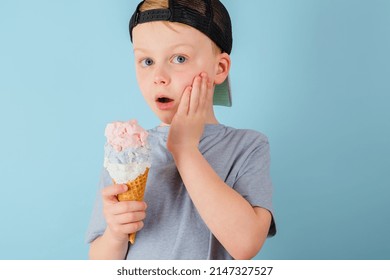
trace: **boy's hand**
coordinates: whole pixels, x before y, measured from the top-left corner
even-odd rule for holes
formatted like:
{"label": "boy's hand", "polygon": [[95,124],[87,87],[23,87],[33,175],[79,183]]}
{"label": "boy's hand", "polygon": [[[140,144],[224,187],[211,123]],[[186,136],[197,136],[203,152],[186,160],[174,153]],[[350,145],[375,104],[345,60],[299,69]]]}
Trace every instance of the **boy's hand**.
{"label": "boy's hand", "polygon": [[129,188],[125,185],[116,184],[107,187],[102,190],[103,207],[103,211],[108,228],[112,236],[119,241],[127,241],[130,234],[139,230],[143,227],[143,220],[146,216],[146,211],[147,206],[145,202],[131,201],[123,201],[119,202],[117,198],[117,194],[124,193]]}
{"label": "boy's hand", "polygon": [[177,111],[172,120],[167,142],[167,148],[172,154],[194,148],[198,149],[199,142],[202,135],[205,123],[206,123],[207,117],[212,109],[213,93],[212,81],[208,81],[207,73],[202,73],[195,78],[192,85],[186,88],[183,94]]}

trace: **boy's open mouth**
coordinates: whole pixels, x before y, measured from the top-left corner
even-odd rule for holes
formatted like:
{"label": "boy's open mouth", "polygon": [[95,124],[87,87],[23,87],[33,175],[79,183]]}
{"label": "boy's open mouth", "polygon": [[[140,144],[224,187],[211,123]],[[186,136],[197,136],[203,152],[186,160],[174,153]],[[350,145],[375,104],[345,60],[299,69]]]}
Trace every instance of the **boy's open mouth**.
{"label": "boy's open mouth", "polygon": [[168,103],[174,100],[166,97],[159,97],[161,98],[157,98],[157,102],[162,103]]}
{"label": "boy's open mouth", "polygon": [[161,96],[156,98],[156,104],[159,110],[164,110],[164,111],[173,109],[175,104],[174,99],[169,98],[165,96]]}

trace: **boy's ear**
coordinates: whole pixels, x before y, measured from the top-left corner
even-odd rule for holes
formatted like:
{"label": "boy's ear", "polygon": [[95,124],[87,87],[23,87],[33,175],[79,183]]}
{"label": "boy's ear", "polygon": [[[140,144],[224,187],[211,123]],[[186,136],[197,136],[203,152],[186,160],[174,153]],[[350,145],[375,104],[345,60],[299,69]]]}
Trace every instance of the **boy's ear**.
{"label": "boy's ear", "polygon": [[215,84],[222,84],[228,76],[231,64],[231,60],[229,54],[225,53],[221,53],[220,55],[219,53],[219,60],[218,62],[216,75],[214,80]]}

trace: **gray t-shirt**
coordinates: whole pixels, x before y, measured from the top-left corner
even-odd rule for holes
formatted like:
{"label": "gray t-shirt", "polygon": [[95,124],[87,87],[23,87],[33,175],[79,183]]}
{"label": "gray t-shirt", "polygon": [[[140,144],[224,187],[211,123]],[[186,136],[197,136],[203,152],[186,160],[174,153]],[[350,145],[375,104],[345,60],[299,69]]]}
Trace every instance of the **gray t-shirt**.
{"label": "gray t-shirt", "polygon": [[[166,143],[169,130],[168,126],[160,126],[149,131],[149,141],[152,152],[152,166],[149,173],[144,200],[148,203],[147,213],[144,223],[144,228],[137,233],[135,244],[129,246],[127,259],[233,259],[230,255],[212,234],[200,216],[191,199],[182,181],[171,154],[166,148]],[[200,151],[215,171],[225,182],[239,193],[253,206],[257,206],[268,209],[272,214],[272,185],[270,175],[270,164],[269,145],[266,136],[258,132],[251,130],[236,129],[219,124],[214,125],[206,125],[199,146]],[[102,210],[102,202],[100,194],[100,189],[113,183],[107,171],[103,170],[100,182],[100,186],[86,238],[87,242],[91,242],[104,232],[106,225]],[[268,235],[272,236],[277,232],[273,221]]]}

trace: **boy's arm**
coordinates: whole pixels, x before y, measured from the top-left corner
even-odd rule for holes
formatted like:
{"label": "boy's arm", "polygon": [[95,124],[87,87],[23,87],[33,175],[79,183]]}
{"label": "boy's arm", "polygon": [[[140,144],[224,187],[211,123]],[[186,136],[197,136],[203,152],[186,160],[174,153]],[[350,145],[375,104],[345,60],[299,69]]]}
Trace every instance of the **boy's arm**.
{"label": "boy's arm", "polygon": [[177,113],[172,121],[167,146],[173,156],[182,179],[193,202],[202,218],[211,231],[234,259],[249,259],[255,256],[262,246],[267,236],[272,217],[269,211],[259,207],[252,207],[243,197],[224,182],[213,169],[198,149],[199,140],[203,132],[203,128],[209,114],[212,103],[213,88],[207,81],[207,76],[202,74],[202,78],[195,78],[192,88],[188,88],[184,93]]}
{"label": "boy's arm", "polygon": [[175,154],[174,158],[181,176],[190,196],[200,215],[211,231],[234,259],[249,259],[255,256],[262,246],[267,236],[271,221],[271,215],[268,210],[257,207],[253,208],[242,196],[222,181],[205,159],[199,151],[194,149]]}

